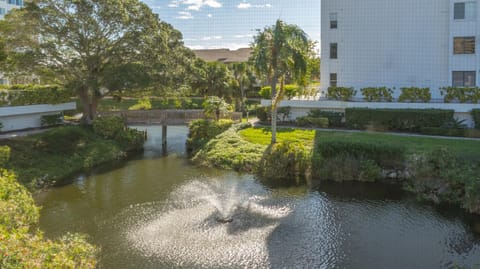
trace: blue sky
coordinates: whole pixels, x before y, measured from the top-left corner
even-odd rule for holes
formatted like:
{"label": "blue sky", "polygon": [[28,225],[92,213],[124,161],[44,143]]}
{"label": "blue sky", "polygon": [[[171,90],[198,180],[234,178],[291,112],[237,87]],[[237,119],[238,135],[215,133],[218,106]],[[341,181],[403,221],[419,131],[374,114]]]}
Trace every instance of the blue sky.
{"label": "blue sky", "polygon": [[218,48],[224,48],[237,49],[241,47],[248,47],[252,40],[252,36],[256,34],[256,29],[262,29],[266,26],[273,25],[278,18],[290,24],[295,24],[302,28],[313,40],[320,41],[320,0],[303,0],[299,1],[291,0],[144,0],[161,19],[171,24],[183,33],[184,41],[187,46],[193,49]]}

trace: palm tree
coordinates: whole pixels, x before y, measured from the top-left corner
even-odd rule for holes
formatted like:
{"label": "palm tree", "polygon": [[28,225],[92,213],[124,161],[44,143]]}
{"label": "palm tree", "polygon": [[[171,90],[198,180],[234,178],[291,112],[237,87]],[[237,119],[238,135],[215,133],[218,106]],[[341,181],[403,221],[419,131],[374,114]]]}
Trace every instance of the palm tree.
{"label": "palm tree", "polygon": [[[286,24],[282,20],[277,20],[274,26],[268,27],[258,33],[254,38],[252,59],[257,73],[267,79],[271,87],[272,99],[272,135],[271,144],[276,143],[277,108],[278,104],[283,98],[285,79],[287,75],[298,81],[300,81],[306,75],[310,42],[305,32],[297,26]],[[276,86],[279,81],[280,87],[278,93]]]}
{"label": "palm tree", "polygon": [[233,87],[240,89],[239,96],[236,93],[235,95],[238,99],[240,103],[240,110],[245,114],[245,100],[246,96],[245,89],[251,87],[255,80],[253,76],[251,68],[248,63],[242,62],[238,63],[232,63],[231,67],[233,78],[232,83],[234,84]]}

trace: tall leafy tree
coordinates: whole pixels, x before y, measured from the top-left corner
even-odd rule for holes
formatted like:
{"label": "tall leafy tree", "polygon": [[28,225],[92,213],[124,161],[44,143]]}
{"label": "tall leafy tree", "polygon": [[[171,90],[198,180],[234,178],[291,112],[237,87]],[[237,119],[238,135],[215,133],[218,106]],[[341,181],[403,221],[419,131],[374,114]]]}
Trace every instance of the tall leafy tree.
{"label": "tall leafy tree", "polygon": [[238,63],[232,63],[230,66],[233,78],[232,81],[232,87],[236,90],[233,95],[239,101],[240,105],[240,110],[245,113],[245,106],[246,90],[252,87],[256,81],[251,65],[245,62],[240,62]]}
{"label": "tall leafy tree", "polygon": [[192,75],[191,82],[193,88],[200,94],[204,96],[216,96],[227,99],[231,99],[232,95],[230,84],[232,78],[232,74],[225,64],[220,62],[206,62],[198,58],[194,63],[194,71]]}
{"label": "tall leafy tree", "polygon": [[163,22],[151,10],[147,5],[137,0],[33,0],[26,3],[25,8],[16,10],[6,16],[6,25],[16,25],[15,29],[4,27],[0,29],[0,34],[6,38],[11,57],[11,67],[21,68],[37,74],[48,71],[56,80],[74,91],[79,97],[83,105],[83,119],[88,123],[94,119],[99,100],[105,95],[115,91],[147,87],[155,83],[175,83],[170,70],[176,70],[179,64],[187,64],[188,50],[183,47],[181,34],[170,25]]}
{"label": "tall leafy tree", "polygon": [[[308,38],[305,32],[297,26],[287,24],[280,20],[277,20],[275,25],[258,32],[254,38],[252,59],[256,70],[258,74],[266,79],[271,87],[272,91],[272,135],[271,144],[276,143],[277,111],[277,106],[283,97],[285,80],[288,75],[298,81],[302,81],[307,71],[308,57],[311,43]],[[278,82],[280,85],[278,92],[276,91]]]}

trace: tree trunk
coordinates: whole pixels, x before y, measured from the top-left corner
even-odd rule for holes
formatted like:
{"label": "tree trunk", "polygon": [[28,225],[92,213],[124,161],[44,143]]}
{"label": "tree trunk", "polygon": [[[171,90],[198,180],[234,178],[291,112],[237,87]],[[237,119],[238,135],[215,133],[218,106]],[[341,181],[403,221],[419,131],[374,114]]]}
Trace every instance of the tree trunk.
{"label": "tree trunk", "polygon": [[276,143],[277,122],[277,113],[276,94],[277,75],[275,74],[272,79],[271,86],[271,110],[272,108],[271,115],[271,129],[272,133],[271,142],[272,145]]}
{"label": "tree trunk", "polygon": [[88,93],[88,89],[80,89],[78,95],[79,93],[80,101],[82,102],[83,110],[83,114],[81,120],[81,122],[88,125],[92,124],[92,123],[96,116],[98,104],[100,97],[98,96],[90,96]]}

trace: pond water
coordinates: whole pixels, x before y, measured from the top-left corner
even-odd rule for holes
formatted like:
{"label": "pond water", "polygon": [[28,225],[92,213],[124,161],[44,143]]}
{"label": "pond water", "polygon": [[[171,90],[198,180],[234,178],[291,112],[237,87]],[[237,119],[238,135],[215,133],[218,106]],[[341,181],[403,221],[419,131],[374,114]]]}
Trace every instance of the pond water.
{"label": "pond water", "polygon": [[253,176],[196,167],[189,164],[185,157],[184,147],[187,131],[186,127],[168,127],[168,156],[162,156],[161,143],[161,127],[148,127],[149,138],[142,156],[119,165],[73,178],[69,185],[52,188],[35,196],[37,203],[42,206],[40,227],[50,239],[69,232],[79,232],[89,235],[89,241],[101,247],[99,268],[453,268],[457,267],[480,268],[480,218],[462,213],[458,208],[442,208],[416,201],[412,195],[402,192],[398,186],[375,184],[345,183],[322,183],[315,187],[294,187],[266,186],[258,181]]}

